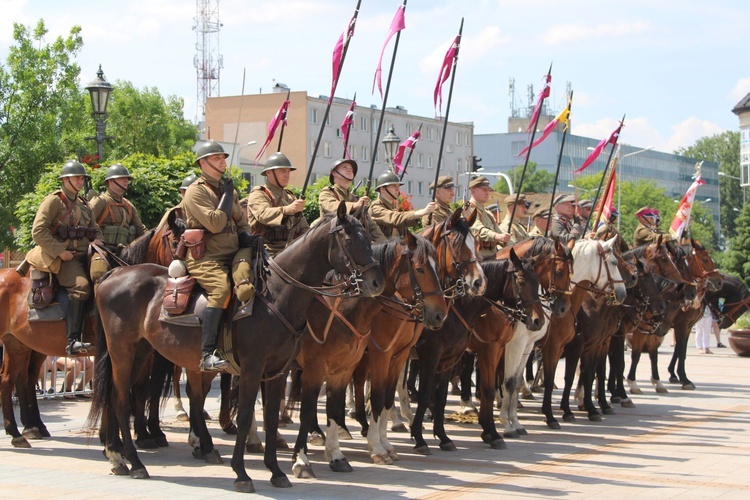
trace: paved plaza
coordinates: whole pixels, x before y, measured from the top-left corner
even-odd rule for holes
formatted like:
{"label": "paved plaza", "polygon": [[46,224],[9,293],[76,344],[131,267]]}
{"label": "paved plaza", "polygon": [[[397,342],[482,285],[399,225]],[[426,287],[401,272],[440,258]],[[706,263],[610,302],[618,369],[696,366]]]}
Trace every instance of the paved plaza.
{"label": "paved plaza", "polygon": [[[750,493],[750,359],[737,357],[730,349],[714,349],[714,355],[699,355],[691,342],[687,362],[688,374],[698,389],[684,392],[678,385],[668,384],[669,394],[657,395],[648,382],[648,363],[644,357],[639,368],[639,382],[645,394],[633,397],[636,409],[617,408],[600,423],[590,423],[583,412],[577,412],[576,423],[562,423],[562,430],[548,430],[539,411],[541,400],[525,401],[520,416],[530,435],[509,441],[507,450],[491,450],[479,440],[479,425],[451,423],[446,428],[459,449],[455,452],[440,452],[428,421],[425,435],[434,453],[427,457],[414,455],[408,434],[390,434],[401,459],[391,466],[375,466],[370,462],[365,443],[354,420],[349,423],[355,440],[342,442],[343,450],[355,471],[350,474],[331,472],[320,447],[311,447],[311,460],[318,479],[298,480],[291,473],[291,451],[281,451],[278,458],[294,487],[280,490],[270,485],[270,473],[263,467],[261,455],[246,454],[246,463],[258,495],[276,498],[488,498],[492,497],[577,499],[584,498],[728,498],[747,499]],[[229,464],[234,440],[222,432],[214,420],[209,425],[216,446],[226,463],[212,466],[192,458],[186,439],[186,424],[177,421],[169,403],[162,420],[171,445],[156,451],[140,451],[140,456],[152,478],[146,481],[111,475],[109,463],[103,458],[97,437],[86,434],[84,424],[89,405],[88,400],[40,400],[42,415],[53,437],[32,442],[32,449],[12,449],[9,436],[0,437],[0,499],[38,499],[141,498],[220,499],[240,496],[233,489],[234,474]],[[218,379],[206,405],[210,413],[218,416]],[[671,348],[661,348],[662,379],[668,378],[666,370]],[[281,431],[290,444],[297,437],[294,423]],[[458,410],[458,397],[450,396],[449,413]],[[560,391],[556,391],[553,403],[557,409]],[[562,387],[560,368],[557,384]]]}

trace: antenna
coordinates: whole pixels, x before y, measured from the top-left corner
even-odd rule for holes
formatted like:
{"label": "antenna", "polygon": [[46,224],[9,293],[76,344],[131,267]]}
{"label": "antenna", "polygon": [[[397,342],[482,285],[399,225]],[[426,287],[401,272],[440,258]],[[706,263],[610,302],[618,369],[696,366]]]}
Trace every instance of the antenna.
{"label": "antenna", "polygon": [[223,58],[219,51],[219,31],[223,25],[219,20],[219,0],[196,0],[196,16],[193,29],[196,33],[196,54],[194,58],[194,65],[196,69],[197,95],[196,121],[200,124],[205,122],[205,108],[206,98],[220,95],[220,71],[223,67]]}
{"label": "antenna", "polygon": [[528,103],[526,113],[526,115],[530,117],[532,115],[535,104],[535,99],[534,88],[533,84],[528,84],[527,88],[528,96]]}

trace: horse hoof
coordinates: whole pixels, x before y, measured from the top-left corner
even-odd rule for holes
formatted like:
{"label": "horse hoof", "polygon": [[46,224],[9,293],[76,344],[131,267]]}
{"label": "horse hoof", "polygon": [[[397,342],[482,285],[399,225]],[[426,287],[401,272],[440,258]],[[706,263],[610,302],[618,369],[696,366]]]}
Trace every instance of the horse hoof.
{"label": "horse hoof", "polygon": [[227,434],[232,435],[236,435],[237,433],[237,428],[235,424],[233,423],[229,423],[229,424],[221,428]]}
{"label": "horse hoof", "polygon": [[364,428],[362,428],[361,431],[361,436],[366,438],[368,434],[368,429]]}
{"label": "horse hoof", "polygon": [[413,448],[414,452],[421,455],[426,456],[432,455],[432,453],[428,445],[423,445],[421,446],[416,446]]}
{"label": "horse hoof", "polygon": [[312,469],[312,466],[308,465],[304,466],[299,466],[295,465],[293,468],[293,473],[295,478],[300,479],[315,479],[316,477]]}
{"label": "horse hoof", "polygon": [[277,424],[277,427],[280,428],[286,428],[287,424],[280,420],[279,420]]}
{"label": "horse hoof", "polygon": [[575,415],[571,414],[566,414],[562,416],[565,423],[566,422],[570,423],[575,422]]}
{"label": "horse hoof", "polygon": [[155,441],[158,447],[168,447],[169,445],[168,441],[166,437],[166,436],[155,437]]}
{"label": "horse hoof", "polygon": [[670,375],[669,382],[672,383],[679,383],[679,378],[673,375],[671,377]]}
{"label": "horse hoof", "polygon": [[526,400],[535,400],[535,396],[531,392],[525,393],[527,392],[523,393],[522,392],[521,399]]}
{"label": "horse hoof", "polygon": [[31,448],[31,446],[24,436],[20,436],[12,438],[11,443],[14,447],[19,448]]}
{"label": "horse hoof", "polygon": [[250,443],[246,444],[246,451],[249,453],[262,453],[264,452],[264,448],[262,444],[263,443],[259,443],[249,444]]}
{"label": "horse hoof", "polygon": [[182,421],[185,422],[189,421],[189,417],[187,413],[183,411],[179,411],[181,412],[178,412],[176,418],[178,421]]}
{"label": "horse hoof", "polygon": [[639,388],[631,388],[629,391],[630,393],[635,395],[639,395],[643,394],[643,391]]}
{"label": "horse hoof", "polygon": [[632,399],[628,398],[624,399],[620,402],[621,407],[628,408],[635,408],[635,404],[633,403]]}
{"label": "horse hoof", "polygon": [[600,422],[602,421],[602,417],[600,414],[596,413],[597,414],[589,414],[588,417],[589,421],[596,422]]}
{"label": "horse hoof", "polygon": [[507,449],[507,445],[501,436],[489,442],[491,449],[500,450],[502,450]]}
{"label": "horse hoof", "polygon": [[346,429],[342,427],[339,427],[338,432],[338,436],[340,440],[353,440],[353,438],[350,432]]}
{"label": "horse hoof", "polygon": [[203,416],[204,420],[209,421],[213,420],[209,413],[205,410],[203,410]]}
{"label": "horse hoof", "polygon": [[584,405],[583,404],[579,404],[578,406],[578,410],[581,411],[585,411],[586,409]]}
{"label": "horse hoof", "polygon": [[206,463],[211,464],[222,464],[224,463],[218,450],[214,448],[211,452],[208,453],[203,457]]}
{"label": "horse hoof", "polygon": [[148,479],[151,477],[150,476],[145,468],[140,468],[142,469],[135,469],[130,471],[130,477],[134,479]]}
{"label": "horse hoof", "polygon": [[254,493],[255,489],[253,485],[252,480],[242,481],[236,480],[234,483],[235,489],[237,492],[244,493]]}
{"label": "horse hoof", "polygon": [[346,473],[353,472],[353,469],[346,458],[334,460],[328,463],[332,471]]}
{"label": "horse hoof", "polygon": [[325,446],[325,437],[318,433],[314,433],[310,435],[309,443],[310,445],[317,446]]}
{"label": "horse hoof", "polygon": [[288,424],[292,424],[294,423],[292,419],[289,415],[285,414],[282,414],[279,420],[280,423]]}
{"label": "horse hoof", "polygon": [[403,423],[400,423],[400,424],[392,426],[390,431],[397,433],[406,433],[409,431]]}
{"label": "horse hoof", "polygon": [[28,439],[36,440],[40,440],[43,437],[41,432],[38,428],[34,427],[33,428],[25,429],[22,433],[22,435]]}
{"label": "horse hoof", "polygon": [[547,421],[546,423],[549,429],[556,430],[562,429],[558,421],[557,420],[553,420],[551,421]]}
{"label": "horse hoof", "polygon": [[622,398],[618,396],[613,396],[610,398],[610,402],[614,404],[620,403]]}
{"label": "horse hoof", "polygon": [[111,469],[112,474],[115,475],[122,476],[129,475],[129,471],[127,466],[123,464],[121,464]]}
{"label": "horse hoof", "polygon": [[691,382],[689,382],[682,385],[682,390],[695,390],[696,388],[696,386]]}
{"label": "horse hoof", "polygon": [[611,408],[606,408],[602,409],[602,413],[606,415],[613,415],[615,414],[614,410],[610,407]]}
{"label": "horse hoof", "polygon": [[452,441],[449,441],[445,443],[440,443],[439,448],[443,451],[451,452],[456,451],[457,451],[457,449],[455,445]]}
{"label": "horse hoof", "polygon": [[144,439],[136,440],[135,442],[136,446],[140,449],[146,450],[147,449],[157,449],[158,445],[154,439],[150,438],[146,438]]}
{"label": "horse hoof", "polygon": [[393,461],[391,457],[386,453],[387,454],[379,455],[371,455],[371,459],[372,459],[374,464],[379,465],[392,465]]}
{"label": "horse hoof", "polygon": [[272,477],[271,482],[272,485],[277,488],[291,488],[292,484],[289,480],[285,475],[284,475],[276,477]]}
{"label": "horse hoof", "polygon": [[519,428],[521,429],[516,429],[516,431],[519,435],[520,436],[524,436],[528,435],[528,431],[524,428]]}
{"label": "horse hoof", "polygon": [[659,387],[656,387],[656,392],[660,394],[667,394],[668,392],[668,391],[665,387],[661,386],[657,386]]}
{"label": "horse hoof", "polygon": [[504,432],[503,435],[504,438],[509,438],[513,439],[518,438],[520,437],[518,433],[514,428],[513,430],[507,431]]}
{"label": "horse hoof", "polygon": [[283,438],[279,437],[278,439],[277,437],[276,445],[277,449],[281,450],[284,449],[289,449],[289,445],[288,444]]}

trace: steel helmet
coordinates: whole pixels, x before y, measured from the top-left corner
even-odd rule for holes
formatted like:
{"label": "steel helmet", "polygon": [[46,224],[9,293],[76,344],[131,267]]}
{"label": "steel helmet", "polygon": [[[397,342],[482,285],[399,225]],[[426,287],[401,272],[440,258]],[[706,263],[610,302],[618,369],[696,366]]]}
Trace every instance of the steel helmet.
{"label": "steel helmet", "polygon": [[185,190],[194,182],[199,178],[193,173],[192,173],[188,175],[183,179],[183,180],[180,187],[180,190]]}
{"label": "steel helmet", "polygon": [[90,178],[89,174],[87,174],[85,167],[79,162],[75,160],[70,160],[64,164],[58,177],[58,179],[62,179],[67,177],[80,176],[84,176]]}
{"label": "steel helmet", "polygon": [[268,171],[271,170],[283,168],[288,168],[292,171],[296,170],[296,167],[293,167],[290,161],[287,156],[280,152],[276,152],[267,159],[265,163],[265,167],[260,173],[261,175],[266,176]]}
{"label": "steel helmet", "polygon": [[377,180],[376,189],[390,185],[394,184],[399,185],[403,185],[399,178],[396,174],[389,170],[379,176]]}
{"label": "steel helmet", "polygon": [[122,178],[126,178],[130,179],[132,178],[127,168],[120,163],[116,163],[107,168],[106,174],[104,180],[107,181],[113,179]]}
{"label": "steel helmet", "polygon": [[344,164],[348,164],[352,167],[353,171],[353,177],[356,177],[358,169],[358,166],[355,160],[349,159],[340,159],[333,163],[330,170],[329,177],[330,184],[334,184],[333,177],[333,173],[340,165]]}
{"label": "steel helmet", "polygon": [[209,156],[222,154],[226,158],[229,156],[224,150],[220,144],[213,140],[198,141],[194,147],[194,150],[197,156],[195,163],[197,163],[202,159]]}

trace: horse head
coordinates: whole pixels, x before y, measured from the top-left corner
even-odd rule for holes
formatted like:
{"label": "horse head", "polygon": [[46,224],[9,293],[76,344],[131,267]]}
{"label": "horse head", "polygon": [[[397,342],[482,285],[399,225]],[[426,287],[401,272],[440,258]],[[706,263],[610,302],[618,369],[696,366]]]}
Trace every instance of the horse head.
{"label": "horse head", "polygon": [[705,281],[709,289],[716,291],[721,287],[722,281],[722,276],[717,268],[715,263],[703,245],[697,240],[690,238],[690,245],[684,248],[688,254],[689,264],[689,268],[692,276],[697,279]]}
{"label": "horse head", "polygon": [[707,290],[704,298],[707,305],[711,310],[713,314],[719,321],[719,328],[729,328],[741,316],[750,308],[750,292],[743,282],[739,279],[733,276],[722,273],[722,285],[716,290]]}
{"label": "horse head", "polygon": [[623,258],[619,245],[619,236],[615,236],[618,240],[614,247],[614,254],[617,260],[620,273],[627,289],[635,287],[639,279],[639,272],[636,263]]}
{"label": "horse head", "polygon": [[633,259],[638,273],[638,281],[636,286],[632,288],[632,295],[637,303],[637,307],[647,313],[653,315],[662,315],[666,310],[666,303],[655,281],[650,263],[645,263],[638,259]]}
{"label": "horse head", "polygon": [[681,279],[686,285],[683,291],[683,298],[686,307],[695,302],[698,294],[697,286],[695,284],[690,269],[690,265],[687,259],[687,252],[675,241],[670,239],[664,242],[668,255],[674,266],[678,271]]}
{"label": "horse head", "polygon": [[609,297],[606,299],[614,304],[621,304],[626,299],[626,289],[618,268],[618,262],[613,250],[618,239],[614,237],[609,240],[604,241],[585,239],[577,240],[573,249],[574,260],[576,264],[571,282],[575,284],[585,281],[590,282],[593,287],[592,292]]}
{"label": "horse head", "polygon": [[511,247],[507,258],[499,260],[484,260],[481,264],[488,279],[488,285],[483,297],[491,302],[511,318],[522,319],[527,329],[531,331],[538,331],[544,326],[544,312],[539,295],[539,279],[535,270],[535,257],[520,258]]}

